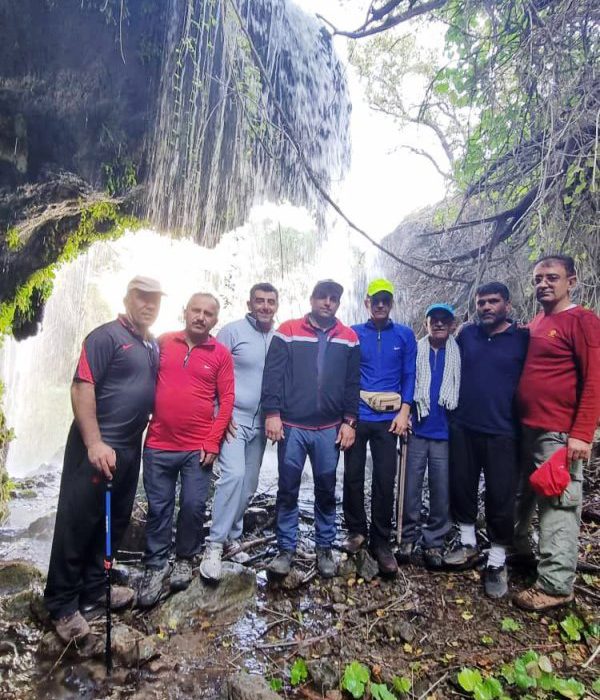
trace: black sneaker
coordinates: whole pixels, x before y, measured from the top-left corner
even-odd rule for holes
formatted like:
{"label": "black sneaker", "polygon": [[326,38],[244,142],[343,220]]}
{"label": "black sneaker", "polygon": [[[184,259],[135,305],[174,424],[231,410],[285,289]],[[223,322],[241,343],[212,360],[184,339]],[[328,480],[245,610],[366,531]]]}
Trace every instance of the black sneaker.
{"label": "black sneaker", "polygon": [[476,564],[479,557],[479,551],[476,546],[468,545],[463,545],[458,541],[447,554],[443,558],[443,562],[444,566],[450,569],[463,570],[473,568]]}
{"label": "black sneaker", "polygon": [[269,572],[278,576],[287,576],[290,572],[294,554],[294,550],[280,550],[279,554],[268,564],[267,569]]}
{"label": "black sneaker", "polygon": [[395,556],[396,560],[399,565],[408,564],[410,563],[414,550],[414,543],[410,542],[401,542],[396,551]]}
{"label": "black sneaker", "polygon": [[423,560],[426,568],[433,570],[437,570],[442,569],[444,565],[444,561],[442,555],[442,548],[431,547],[423,550]]}
{"label": "black sneaker", "polygon": [[191,560],[185,559],[176,559],[170,579],[170,589],[175,592],[184,590],[188,587],[192,580],[192,564]]}
{"label": "black sneaker", "polygon": [[484,589],[487,596],[491,598],[496,599],[504,597],[508,593],[507,574],[507,570],[506,566],[496,567],[487,566],[484,571]]}
{"label": "black sneaker", "polygon": [[158,568],[146,567],[141,586],[139,591],[137,605],[141,608],[146,608],[151,607],[157,603],[162,592],[163,582],[169,570],[169,566],[167,563],[164,567]]}
{"label": "black sneaker", "polygon": [[332,548],[318,548],[316,549],[317,565],[317,569],[323,578],[331,578],[335,576],[336,570],[336,564],[333,557]]}

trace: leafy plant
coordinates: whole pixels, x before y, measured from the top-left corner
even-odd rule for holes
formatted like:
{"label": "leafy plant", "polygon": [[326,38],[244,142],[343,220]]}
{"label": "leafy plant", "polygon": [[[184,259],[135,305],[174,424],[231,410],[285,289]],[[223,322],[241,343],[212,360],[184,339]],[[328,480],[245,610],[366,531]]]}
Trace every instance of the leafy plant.
{"label": "leafy plant", "polygon": [[291,669],[290,676],[290,682],[292,686],[296,686],[306,681],[308,677],[308,669],[306,663],[302,657],[298,657],[294,662]]}
{"label": "leafy plant", "polygon": [[346,690],[356,699],[362,698],[365,692],[365,689],[370,677],[369,669],[364,665],[357,661],[353,661],[345,667],[341,685],[343,689]]}
{"label": "leafy plant", "polygon": [[521,624],[512,618],[508,617],[504,617],[501,623],[501,627],[502,631],[507,632],[516,632],[522,629]]}
{"label": "leafy plant", "polygon": [[397,700],[394,694],[390,692],[385,683],[377,684],[371,683],[369,688],[371,695],[374,700]]}
{"label": "leafy plant", "polygon": [[569,614],[564,620],[559,623],[569,641],[581,641],[581,633],[585,626],[584,622],[580,618],[573,614]]}
{"label": "leafy plant", "polygon": [[405,676],[394,676],[392,682],[394,691],[395,691],[401,694],[407,694],[411,691],[412,684],[411,680]]}
{"label": "leafy plant", "polygon": [[269,681],[269,685],[271,689],[275,692],[280,692],[283,688],[284,685],[282,679],[278,678],[271,678]]}

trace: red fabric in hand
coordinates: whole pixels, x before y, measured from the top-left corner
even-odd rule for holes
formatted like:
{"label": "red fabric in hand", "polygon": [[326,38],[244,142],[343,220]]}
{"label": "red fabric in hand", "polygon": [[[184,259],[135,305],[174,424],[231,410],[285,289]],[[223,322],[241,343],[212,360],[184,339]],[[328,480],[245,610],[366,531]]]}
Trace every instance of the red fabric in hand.
{"label": "red fabric in hand", "polygon": [[562,447],[556,451],[553,455],[531,474],[529,478],[530,485],[537,494],[545,497],[560,496],[570,483],[570,474],[567,465],[567,447]]}

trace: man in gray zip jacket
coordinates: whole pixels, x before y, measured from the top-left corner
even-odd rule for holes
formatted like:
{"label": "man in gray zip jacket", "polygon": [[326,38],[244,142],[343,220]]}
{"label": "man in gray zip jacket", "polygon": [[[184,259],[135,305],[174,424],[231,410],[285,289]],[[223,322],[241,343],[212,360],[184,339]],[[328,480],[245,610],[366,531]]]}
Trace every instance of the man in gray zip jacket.
{"label": "man in gray zip jacket", "polygon": [[260,469],[266,445],[263,416],[260,407],[262,379],[266,355],[273,335],[273,319],[278,307],[278,293],[275,287],[268,283],[257,283],[251,289],[247,304],[249,313],[242,319],[228,324],[217,333],[217,340],[228,348],[233,356],[235,380],[235,397],[233,417],[219,455],[220,474],[214,497],[211,528],[204,556],[200,566],[200,574],[207,579],[217,582],[221,577],[221,559],[226,542],[233,550],[242,534],[244,512],[257,487]]}

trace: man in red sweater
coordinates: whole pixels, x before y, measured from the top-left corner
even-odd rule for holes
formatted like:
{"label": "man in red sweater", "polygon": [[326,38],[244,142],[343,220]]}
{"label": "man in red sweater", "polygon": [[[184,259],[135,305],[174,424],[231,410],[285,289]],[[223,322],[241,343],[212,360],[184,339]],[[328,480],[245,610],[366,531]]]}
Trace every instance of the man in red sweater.
{"label": "man in red sweater", "polygon": [[[200,550],[205,508],[213,464],[219,452],[221,442],[232,414],[234,399],[234,383],[233,362],[229,350],[209,334],[218,321],[219,302],[212,294],[198,293],[191,297],[185,310],[185,327],[183,331],[168,333],[159,338],[160,358],[154,409],[148,432],[143,455],[144,486],[148,499],[148,513],[146,531],[145,571],[138,601],[139,607],[150,607],[158,601],[168,569],[168,559],[171,547],[176,484],[179,475],[181,479],[180,503],[175,543],[176,559],[170,580],[171,590],[182,590],[190,583],[192,576],[192,559]],[[215,400],[219,407],[215,416]]]}
{"label": "man in red sweater", "polygon": [[[543,309],[530,324],[530,344],[517,395],[523,435],[524,474],[517,504],[515,543],[517,554],[531,556],[529,541],[529,524],[537,503],[539,514],[539,558],[536,585],[515,595],[514,602],[524,609],[539,611],[561,606],[573,600],[573,589],[578,553],[578,543],[582,498],[583,462],[590,458],[591,444],[600,413],[600,319],[592,312],[572,303],[569,295],[577,282],[573,258],[562,255],[550,255],[539,260],[534,269],[534,281],[536,296]],[[536,497],[529,484],[529,475],[558,450],[567,445],[571,482],[560,496]]]}

